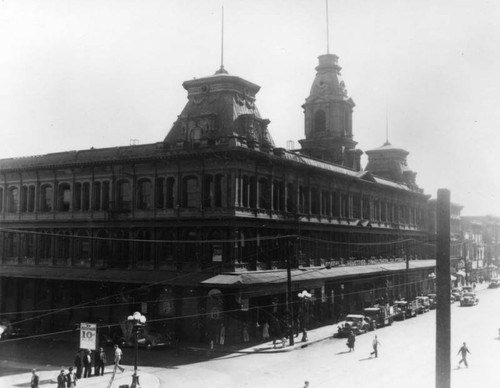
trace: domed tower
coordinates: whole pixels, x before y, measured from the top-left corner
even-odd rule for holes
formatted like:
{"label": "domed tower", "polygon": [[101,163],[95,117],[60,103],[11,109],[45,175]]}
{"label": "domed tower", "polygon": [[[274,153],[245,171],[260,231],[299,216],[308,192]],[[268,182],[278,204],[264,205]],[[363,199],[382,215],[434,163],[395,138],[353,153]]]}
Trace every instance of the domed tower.
{"label": "domed tower", "polygon": [[413,172],[407,165],[407,157],[409,152],[401,148],[396,147],[387,141],[382,146],[375,149],[366,151],[368,158],[368,162],[365,170],[370,172],[375,175],[400,183],[407,185],[409,188],[417,190],[418,188],[416,181],[416,172]]}
{"label": "domed tower", "polygon": [[363,151],[354,149],[357,143],[353,140],[352,127],[352,115],[354,104],[353,100],[349,97],[340,73],[341,68],[338,64],[338,56],[331,54],[326,54],[319,57],[319,64],[316,68],[317,73],[313,82],[309,96],[303,106],[305,117],[305,139],[299,140],[303,153],[313,157],[355,169],[360,171],[360,157]]}
{"label": "domed tower", "polygon": [[222,144],[232,144],[262,150],[271,150],[275,146],[267,128],[270,121],[262,118],[255,104],[256,94],[260,90],[259,86],[236,76],[230,75],[222,66],[214,75],[183,82],[183,87],[188,91],[188,102],[164,140],[164,144],[168,147],[185,147],[194,148]]}

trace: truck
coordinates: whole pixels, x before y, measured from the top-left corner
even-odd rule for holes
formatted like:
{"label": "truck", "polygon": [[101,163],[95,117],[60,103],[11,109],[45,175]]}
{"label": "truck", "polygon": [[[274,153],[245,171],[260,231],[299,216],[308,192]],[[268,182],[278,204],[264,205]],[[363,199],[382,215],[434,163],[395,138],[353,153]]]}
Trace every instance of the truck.
{"label": "truck", "polygon": [[374,328],[392,325],[394,318],[394,310],[393,306],[376,305],[371,307],[364,309],[364,315],[370,318],[374,327]]}

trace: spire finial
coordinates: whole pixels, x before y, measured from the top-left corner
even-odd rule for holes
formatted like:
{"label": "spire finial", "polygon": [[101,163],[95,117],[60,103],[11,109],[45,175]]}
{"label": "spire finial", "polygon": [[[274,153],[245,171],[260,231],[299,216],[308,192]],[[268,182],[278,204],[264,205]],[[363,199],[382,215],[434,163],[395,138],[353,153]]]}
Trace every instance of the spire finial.
{"label": "spire finial", "polygon": [[390,145],[388,135],[389,137],[388,120],[388,109],[386,106],[386,140],[385,145]]}
{"label": "spire finial", "polygon": [[329,51],[330,46],[329,39],[329,17],[328,4],[328,0],[325,0],[326,4],[326,25],[327,43],[327,54],[330,54],[330,49]]}
{"label": "spire finial", "polygon": [[220,69],[214,74],[227,74],[227,72],[224,68],[223,62],[224,60],[224,8],[222,5],[222,12],[221,10],[222,15],[221,26],[221,64]]}

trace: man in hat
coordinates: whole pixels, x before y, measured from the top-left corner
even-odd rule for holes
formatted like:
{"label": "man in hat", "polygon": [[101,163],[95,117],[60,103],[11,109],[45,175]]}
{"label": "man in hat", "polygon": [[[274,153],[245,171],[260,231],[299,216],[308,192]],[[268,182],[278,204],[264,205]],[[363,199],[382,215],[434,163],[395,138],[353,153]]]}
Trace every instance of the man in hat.
{"label": "man in hat", "polygon": [[97,376],[101,375],[101,377],[104,373],[104,369],[107,362],[107,357],[105,352],[103,348],[101,346],[96,354],[95,367],[95,375]]}
{"label": "man in hat", "polygon": [[66,370],[62,369],[57,377],[57,388],[66,388],[66,378],[65,371]]}
{"label": "man in hat", "polygon": [[31,384],[31,388],[38,388],[39,386],[39,377],[36,372],[37,372],[36,369],[33,369],[32,371]]}

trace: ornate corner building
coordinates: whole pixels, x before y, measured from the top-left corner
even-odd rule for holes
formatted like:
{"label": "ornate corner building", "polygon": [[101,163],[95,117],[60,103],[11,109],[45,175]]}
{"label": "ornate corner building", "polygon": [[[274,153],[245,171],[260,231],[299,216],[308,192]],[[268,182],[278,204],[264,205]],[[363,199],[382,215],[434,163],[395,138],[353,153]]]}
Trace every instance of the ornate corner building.
{"label": "ornate corner building", "polygon": [[[255,100],[260,86],[220,69],[213,75],[183,82],[189,100],[163,141],[153,144],[76,151],[0,160],[0,212],[1,312],[14,321],[24,321],[31,331],[50,332],[68,328],[68,323],[97,322],[103,325],[115,324],[135,310],[147,315],[149,321],[190,340],[206,340],[222,321],[226,324],[228,341],[239,341],[242,324],[260,322],[289,315],[290,302],[295,314],[303,314],[312,325],[332,322],[343,314],[380,302],[388,303],[403,296],[411,297],[428,289],[429,275],[434,271],[435,257],[428,221],[428,197],[415,183],[415,174],[406,166],[408,152],[387,144],[366,153],[369,159],[365,170],[360,166],[361,153],[353,138],[352,117],[354,104],[341,77],[336,55],[321,55],[311,90],[304,104],[305,136],[298,151],[276,147],[272,138],[269,120],[261,117]],[[312,295],[306,306],[297,294],[305,289]],[[293,293],[287,293],[288,279]]]}

